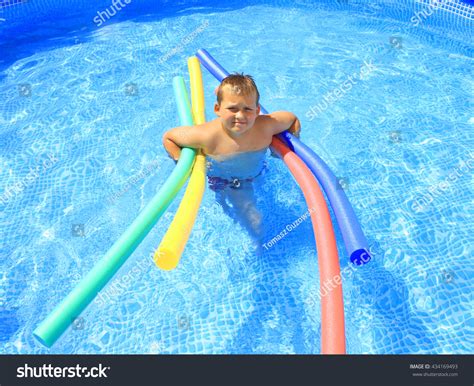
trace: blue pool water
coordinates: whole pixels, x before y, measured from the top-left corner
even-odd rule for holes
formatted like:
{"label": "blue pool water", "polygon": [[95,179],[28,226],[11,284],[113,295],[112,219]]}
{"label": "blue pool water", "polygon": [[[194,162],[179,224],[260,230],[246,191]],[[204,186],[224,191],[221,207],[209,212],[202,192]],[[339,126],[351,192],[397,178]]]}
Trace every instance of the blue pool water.
{"label": "blue pool water", "polygon": [[[44,348],[32,336],[32,331],[90,270],[151,199],[175,165],[166,155],[160,141],[164,131],[178,124],[171,82],[174,75],[187,75],[186,58],[203,46],[227,68],[253,74],[267,110],[291,110],[302,120],[302,139],[329,164],[342,183],[372,247],[374,260],[343,277],[348,353],[472,353],[474,348],[472,308],[474,224],[473,179],[474,155],[473,140],[472,21],[439,10],[415,26],[409,19],[416,13],[411,1],[373,2],[285,2],[237,3],[219,7],[198,2],[184,9],[135,1],[97,28],[91,17],[111,5],[106,1],[88,5],[79,13],[79,0],[71,2],[71,16],[37,20],[36,29],[22,27],[20,18],[9,18],[7,14],[35,4],[18,4],[1,11],[0,36],[0,268],[0,353],[320,353],[320,326],[319,275],[311,222],[305,221],[276,244],[258,254],[246,232],[223,213],[211,190],[207,190],[192,234],[178,269],[167,273],[155,267],[151,257],[176,211],[181,194],[105,289],[51,349]],[[257,188],[257,204],[264,215],[265,239],[269,241],[306,212],[303,196],[280,160],[269,158],[269,170]],[[217,82],[204,71],[208,119],[212,119],[213,91]],[[349,263],[340,233],[336,230],[342,269]],[[349,80],[352,86],[333,96]]]}

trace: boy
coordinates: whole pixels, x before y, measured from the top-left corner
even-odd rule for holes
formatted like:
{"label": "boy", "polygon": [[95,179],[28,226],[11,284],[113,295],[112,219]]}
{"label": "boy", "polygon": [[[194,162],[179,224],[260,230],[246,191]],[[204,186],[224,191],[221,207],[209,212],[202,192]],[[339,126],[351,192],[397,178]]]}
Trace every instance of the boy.
{"label": "boy", "polygon": [[214,111],[218,118],[200,125],[176,127],[166,132],[163,137],[163,144],[167,152],[174,160],[178,159],[182,147],[201,149],[208,159],[208,180],[210,188],[216,192],[216,199],[228,215],[235,218],[258,240],[261,236],[261,215],[255,206],[253,183],[254,179],[260,176],[265,168],[265,155],[274,135],[287,130],[299,137],[300,123],[297,117],[291,112],[280,111],[265,115],[260,115],[259,92],[252,77],[248,75],[232,74],[225,78],[216,90],[217,100],[214,107]]}

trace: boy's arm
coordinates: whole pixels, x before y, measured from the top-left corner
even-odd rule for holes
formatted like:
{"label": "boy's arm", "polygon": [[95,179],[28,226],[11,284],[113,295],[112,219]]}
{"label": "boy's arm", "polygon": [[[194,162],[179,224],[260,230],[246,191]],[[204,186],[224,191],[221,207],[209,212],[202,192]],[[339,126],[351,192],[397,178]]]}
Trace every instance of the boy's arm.
{"label": "boy's arm", "polygon": [[162,141],[165,149],[172,159],[176,161],[178,160],[181,152],[181,148],[188,147],[197,149],[206,147],[206,142],[205,131],[201,128],[197,126],[181,126],[168,130],[163,136]]}
{"label": "boy's arm", "polygon": [[286,130],[297,137],[299,137],[301,129],[301,125],[296,115],[290,112],[284,111],[279,111],[271,113],[265,116],[267,123],[266,123],[274,135],[278,134]]}

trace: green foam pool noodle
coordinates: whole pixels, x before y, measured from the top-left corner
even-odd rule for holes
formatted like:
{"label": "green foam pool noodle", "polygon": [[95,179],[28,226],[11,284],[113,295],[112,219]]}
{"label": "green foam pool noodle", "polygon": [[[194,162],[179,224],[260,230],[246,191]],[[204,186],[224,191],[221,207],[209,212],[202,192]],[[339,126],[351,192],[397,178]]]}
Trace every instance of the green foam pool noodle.
{"label": "green foam pool noodle", "polygon": [[[177,194],[189,176],[196,154],[196,150],[189,148],[183,148],[176,166],[171,174],[158,192],[133,222],[113,245],[106,254],[68,295],[47,317],[35,330],[33,334],[41,343],[48,347],[52,346],[55,342],[90,303],[110,280],[142,241],[160,218]],[[174,77],[173,86],[181,125],[193,125],[191,108],[183,77]]]}

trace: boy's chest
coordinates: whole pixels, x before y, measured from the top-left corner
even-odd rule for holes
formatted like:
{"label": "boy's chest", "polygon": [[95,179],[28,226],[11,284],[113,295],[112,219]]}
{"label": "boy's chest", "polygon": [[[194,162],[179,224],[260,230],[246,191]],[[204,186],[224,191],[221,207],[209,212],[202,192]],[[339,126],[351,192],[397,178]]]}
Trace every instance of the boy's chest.
{"label": "boy's chest", "polygon": [[208,149],[211,150],[210,154],[217,155],[221,155],[244,152],[255,151],[265,148],[269,147],[272,139],[271,135],[267,135],[258,133],[244,138],[221,138],[215,145],[214,149]]}

